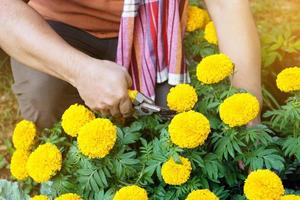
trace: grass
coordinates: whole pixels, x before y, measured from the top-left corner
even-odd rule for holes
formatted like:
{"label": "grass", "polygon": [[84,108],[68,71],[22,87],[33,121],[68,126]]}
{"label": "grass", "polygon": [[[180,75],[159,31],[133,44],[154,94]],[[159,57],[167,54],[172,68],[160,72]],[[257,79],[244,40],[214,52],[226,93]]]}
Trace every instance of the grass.
{"label": "grass", "polygon": [[9,161],[11,149],[11,144],[10,140],[12,132],[16,122],[20,119],[20,115],[18,111],[18,106],[15,98],[11,90],[11,85],[13,81],[11,74],[11,71],[9,63],[9,57],[2,51],[0,51],[0,112],[0,169],[0,178],[9,178],[9,172],[7,168],[7,164]]}
{"label": "grass", "polygon": [[0,111],[1,109],[0,116],[0,138],[2,138],[7,139],[7,138],[11,133],[11,129],[19,118],[18,108],[15,97],[12,92],[11,87],[13,80],[9,63],[9,58],[10,57],[6,56],[2,51],[0,55],[0,60],[3,60],[0,64]]}

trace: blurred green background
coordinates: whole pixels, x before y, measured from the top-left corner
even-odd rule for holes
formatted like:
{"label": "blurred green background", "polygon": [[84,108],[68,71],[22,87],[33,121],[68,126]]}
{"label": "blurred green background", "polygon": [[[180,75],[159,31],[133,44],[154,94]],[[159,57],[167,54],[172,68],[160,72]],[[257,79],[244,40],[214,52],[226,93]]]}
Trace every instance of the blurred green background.
{"label": "blurred green background", "polygon": [[[300,65],[300,14],[299,10],[300,6],[300,0],[251,0],[251,5],[261,39],[262,49],[262,72],[264,89],[263,89],[265,104],[264,109],[271,109],[275,108],[287,98],[276,87],[275,80],[276,74],[284,68],[290,66]],[[8,178],[9,174],[7,169],[7,165],[12,147],[11,146],[10,137],[15,124],[20,118],[17,102],[11,90],[11,85],[13,81],[9,64],[9,59],[5,53],[0,50],[0,178]]]}

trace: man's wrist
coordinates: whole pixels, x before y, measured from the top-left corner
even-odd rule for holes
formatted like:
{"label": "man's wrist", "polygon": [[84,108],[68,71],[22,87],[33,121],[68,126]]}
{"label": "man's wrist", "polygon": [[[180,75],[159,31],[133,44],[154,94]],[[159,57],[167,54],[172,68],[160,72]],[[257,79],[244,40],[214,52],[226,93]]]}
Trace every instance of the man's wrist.
{"label": "man's wrist", "polygon": [[96,66],[101,68],[102,64],[101,64],[103,61],[86,55],[74,61],[72,65],[72,69],[70,71],[69,75],[67,79],[68,82],[75,87],[77,87],[77,82],[86,71],[89,71],[89,69],[94,67]]}
{"label": "man's wrist", "polygon": [[91,61],[93,58],[87,55],[83,54],[80,53],[79,55],[77,54],[74,55],[70,58],[65,60],[65,61],[63,64],[63,68],[66,73],[65,75],[64,73],[64,79],[73,86],[76,87],[76,82],[79,77],[80,77],[83,70],[87,70],[87,67],[90,65]]}

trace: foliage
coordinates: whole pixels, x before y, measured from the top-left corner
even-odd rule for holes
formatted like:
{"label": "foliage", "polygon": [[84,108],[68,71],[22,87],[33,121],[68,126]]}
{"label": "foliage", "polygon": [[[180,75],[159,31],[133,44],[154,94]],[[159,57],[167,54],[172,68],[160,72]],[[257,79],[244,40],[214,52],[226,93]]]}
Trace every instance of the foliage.
{"label": "foliage", "polygon": [[287,101],[287,103],[276,110],[268,111],[264,114],[264,117],[269,118],[270,118],[270,121],[265,123],[269,124],[274,130],[275,130],[279,133],[288,136],[288,135],[292,135],[295,137],[300,136],[299,129],[300,131],[300,100],[298,96],[293,96],[295,97],[290,97]]}
{"label": "foliage", "polygon": [[[263,28],[260,29],[261,33],[262,50],[263,66],[262,64],[263,70],[263,75],[265,75],[270,72],[271,69],[272,71],[272,66],[277,60],[282,61],[284,57],[285,57],[289,54],[298,53],[300,52],[300,39],[296,37],[293,31],[295,31],[291,25],[292,24],[286,23],[288,24],[282,24],[275,27],[277,28],[271,27],[273,28],[266,26],[268,25],[262,25]],[[266,23],[268,22],[263,22]]]}
{"label": "foliage", "polygon": [[263,88],[264,106],[268,109],[278,108],[279,106],[277,102],[283,102],[286,97],[275,87],[274,80],[278,72],[282,70],[282,68],[299,65],[300,41],[299,31],[300,29],[300,17],[298,9],[299,1],[295,0],[286,1],[284,0],[262,0],[264,1],[256,0],[252,0],[251,4],[261,41],[262,65],[262,76]]}
{"label": "foliage", "polygon": [[15,181],[15,183],[4,180],[0,180],[0,200],[29,200],[29,196],[25,194],[24,193],[20,188],[18,184]]}
{"label": "foliage", "polygon": [[300,17],[296,8],[295,10],[296,1],[289,1],[289,2],[281,0],[276,1],[268,0],[262,1],[254,1],[252,4],[252,9],[253,9],[261,38],[262,49],[263,67],[263,73],[270,73],[274,67],[274,64],[276,60],[282,61],[285,58],[290,54],[299,53],[300,49],[300,40],[296,33],[298,32],[299,28],[299,21]]}

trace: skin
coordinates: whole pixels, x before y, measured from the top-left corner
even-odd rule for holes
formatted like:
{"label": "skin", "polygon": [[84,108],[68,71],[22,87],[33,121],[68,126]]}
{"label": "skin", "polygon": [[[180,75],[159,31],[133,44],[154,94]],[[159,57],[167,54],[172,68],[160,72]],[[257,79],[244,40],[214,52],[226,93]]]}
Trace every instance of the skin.
{"label": "skin", "polygon": [[[105,115],[109,114],[115,116],[121,114],[125,116],[131,112],[132,105],[127,93],[127,89],[131,86],[131,79],[127,71],[121,66],[110,61],[100,60],[95,59],[73,48],[55,33],[40,15],[21,0],[0,0],[0,47],[10,55],[24,64],[40,71],[44,72],[68,82],[78,89],[80,95],[87,105],[92,109],[100,112]],[[249,7],[249,2],[246,0],[206,0],[207,7],[216,26],[219,39],[219,46],[222,52],[228,55],[232,59],[236,66],[236,73],[232,80],[234,86],[246,89],[257,96],[261,100],[260,71],[260,50],[259,41],[254,22]]]}
{"label": "skin", "polygon": [[[253,17],[251,13],[249,2],[248,0],[205,0],[206,5],[216,28],[219,41],[219,50],[229,56],[235,64],[235,73],[232,79],[233,86],[244,89],[256,96],[262,105],[261,80],[261,59],[260,44],[258,35]],[[259,117],[249,124],[252,125],[260,121]]]}

